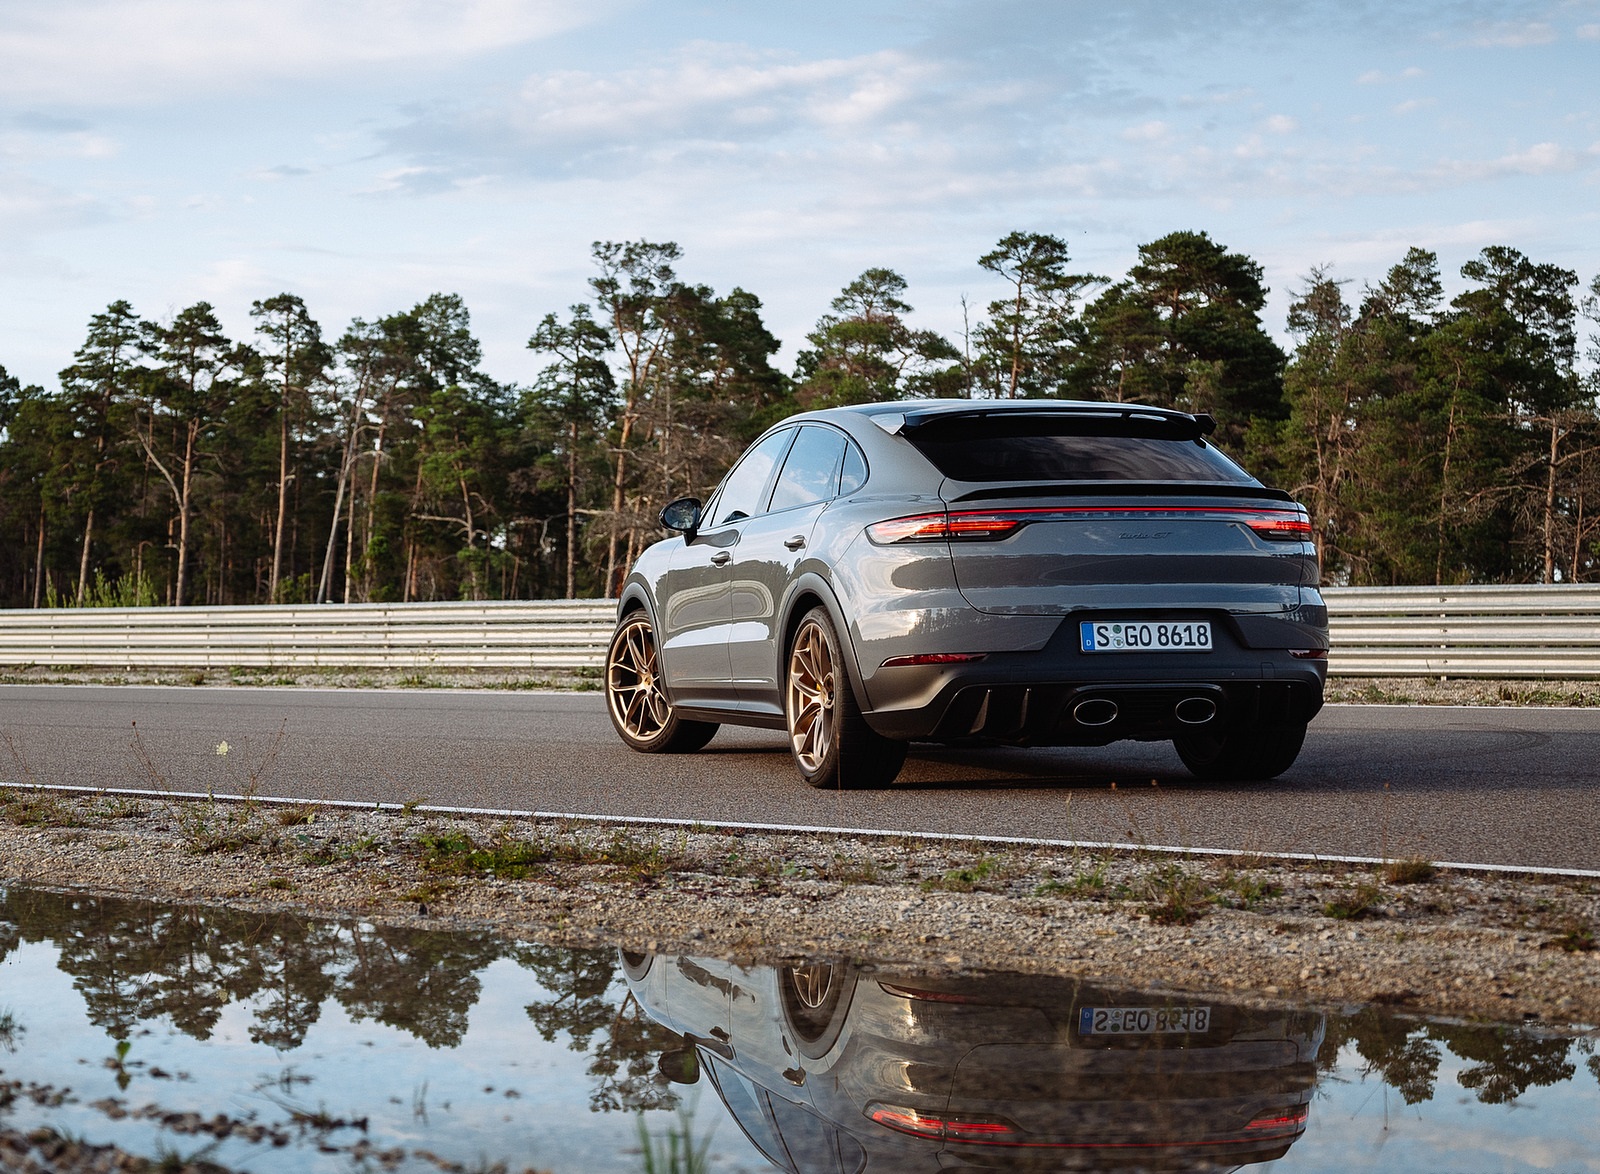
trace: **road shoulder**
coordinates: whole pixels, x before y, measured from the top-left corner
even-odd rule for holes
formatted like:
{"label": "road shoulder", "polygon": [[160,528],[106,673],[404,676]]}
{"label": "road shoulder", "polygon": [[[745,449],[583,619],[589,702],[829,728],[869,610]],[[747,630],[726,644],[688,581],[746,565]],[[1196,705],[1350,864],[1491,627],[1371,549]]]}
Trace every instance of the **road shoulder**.
{"label": "road shoulder", "polygon": [[1184,859],[1139,852],[1089,852],[968,841],[448,817],[419,810],[354,812],[312,806],[154,800],[16,789],[0,791],[0,883],[449,928],[478,927],[552,944],[716,953],[753,961],[819,955],[957,971],[1066,972],[1111,981],[1321,1003],[1376,1002],[1428,1013],[1565,1025],[1600,1023],[1600,885],[1585,879],[1471,874],[1406,860],[1383,867],[1290,864],[1261,858]]}

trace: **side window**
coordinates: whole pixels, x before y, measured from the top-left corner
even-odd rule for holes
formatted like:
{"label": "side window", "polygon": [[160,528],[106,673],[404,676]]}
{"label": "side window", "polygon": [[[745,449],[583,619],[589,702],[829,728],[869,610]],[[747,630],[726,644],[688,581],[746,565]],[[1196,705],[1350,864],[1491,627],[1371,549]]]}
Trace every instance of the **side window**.
{"label": "side window", "polygon": [[842,479],[839,492],[842,497],[857,491],[864,485],[867,477],[867,468],[864,456],[854,442],[848,442],[843,465]]}
{"label": "side window", "polygon": [[700,1050],[700,1054],[710,1073],[717,1091],[739,1128],[768,1161],[781,1168],[786,1168],[781,1156],[784,1152],[782,1141],[775,1132],[763,1108],[764,1094],[741,1075],[707,1052]]}
{"label": "side window", "polygon": [[770,509],[776,511],[832,499],[837,493],[839,468],[846,446],[845,437],[830,429],[808,426],[801,429],[798,438],[790,451],[774,488]]}
{"label": "side window", "polygon": [[786,429],[766,437],[745,454],[726,477],[718,493],[714,507],[715,525],[722,525],[761,513],[772,473],[795,434],[794,429]]}

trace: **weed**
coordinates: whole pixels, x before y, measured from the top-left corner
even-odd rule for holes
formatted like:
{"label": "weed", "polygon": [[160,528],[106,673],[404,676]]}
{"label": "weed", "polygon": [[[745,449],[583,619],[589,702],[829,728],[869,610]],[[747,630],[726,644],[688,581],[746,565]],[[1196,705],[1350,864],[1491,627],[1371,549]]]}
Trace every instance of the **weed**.
{"label": "weed", "polygon": [[286,827],[301,825],[312,825],[316,819],[318,808],[314,803],[307,802],[280,807],[276,810],[275,819],[279,826]]}
{"label": "weed", "polygon": [[1382,890],[1374,881],[1365,880],[1351,890],[1323,905],[1323,912],[1326,916],[1340,920],[1356,920],[1375,915],[1383,900]]}
{"label": "weed", "polygon": [[1143,887],[1145,896],[1149,903],[1144,910],[1157,924],[1178,925],[1190,925],[1201,918],[1212,900],[1212,895],[1203,877],[1188,870],[1176,862],[1170,862],[1152,870],[1144,879]]}
{"label": "weed", "polygon": [[16,1019],[14,1013],[8,1008],[0,1009],[0,1050],[9,1053],[14,1053],[18,1042],[25,1029]]}
{"label": "weed", "polygon": [[45,792],[20,793],[15,791],[0,791],[0,808],[9,821],[20,826],[39,827],[78,827],[86,825],[72,805],[58,796]]}
{"label": "weed", "polygon": [[824,871],[825,878],[845,884],[876,884],[879,880],[879,865],[871,857],[847,855],[843,853],[834,852],[832,862]]}
{"label": "weed", "polygon": [[966,867],[949,870],[941,876],[923,881],[921,887],[925,891],[971,892],[987,882],[998,879],[1002,871],[1001,861],[985,855]]}
{"label": "weed", "polygon": [[1087,868],[1075,871],[1067,880],[1049,880],[1036,887],[1035,896],[1067,896],[1081,899],[1102,898],[1113,894],[1110,878],[1111,859],[1103,858]]}
{"label": "weed", "polygon": [[668,872],[676,860],[665,851],[657,839],[642,841],[622,831],[614,831],[604,847],[596,851],[592,850],[585,856],[588,862],[606,864],[623,870],[635,880],[652,880]]}
{"label": "weed", "polygon": [[401,900],[424,905],[435,900],[451,891],[454,883],[441,880],[430,880],[400,895]]}
{"label": "weed", "polygon": [[270,877],[266,883],[268,888],[276,890],[289,890],[294,887],[293,883],[285,877]]}
{"label": "weed", "polygon": [[1599,944],[1592,928],[1581,923],[1574,923],[1546,944],[1550,947],[1559,948],[1569,953],[1593,952]]}
{"label": "weed", "polygon": [[90,812],[97,818],[108,820],[141,818],[149,813],[149,807],[131,798],[123,796],[107,796],[101,795],[99,804]]}
{"label": "weed", "polygon": [[426,804],[429,800],[429,796],[423,795],[403,801],[400,806],[400,812],[403,817],[412,817],[418,808]]}
{"label": "weed", "polygon": [[497,833],[487,846],[481,846],[464,832],[449,832],[439,835],[422,835],[417,841],[424,851],[421,866],[424,871],[451,876],[487,875],[505,879],[524,879],[553,858],[546,844],[516,839]]}
{"label": "weed", "polygon": [[218,803],[213,797],[202,801],[175,804],[173,810],[178,829],[191,853],[198,855],[234,850],[258,843],[266,837],[267,831],[254,804],[248,801],[238,805]]}
{"label": "weed", "polygon": [[710,1130],[696,1143],[693,1138],[693,1110],[680,1108],[677,1122],[662,1133],[653,1136],[648,1130],[642,1113],[637,1119],[637,1129],[645,1174],[702,1174],[709,1170],[708,1153],[712,1134]]}
{"label": "weed", "polygon": [[1433,863],[1423,858],[1417,857],[1408,859],[1391,861],[1383,869],[1384,879],[1390,884],[1397,885],[1423,883],[1431,880],[1438,875],[1438,869]]}
{"label": "weed", "polygon": [[[302,854],[301,859],[305,864],[325,866],[360,859],[377,854],[381,851],[375,837],[367,836],[348,844],[341,843],[336,837],[323,846],[315,848],[308,847]],[[297,837],[303,845],[311,845],[312,841],[309,836]]]}
{"label": "weed", "polygon": [[1264,902],[1282,895],[1284,890],[1281,885],[1269,879],[1246,873],[1237,873],[1230,870],[1225,872],[1221,880],[1222,887],[1233,893],[1238,900],[1238,907],[1248,910],[1252,909]]}

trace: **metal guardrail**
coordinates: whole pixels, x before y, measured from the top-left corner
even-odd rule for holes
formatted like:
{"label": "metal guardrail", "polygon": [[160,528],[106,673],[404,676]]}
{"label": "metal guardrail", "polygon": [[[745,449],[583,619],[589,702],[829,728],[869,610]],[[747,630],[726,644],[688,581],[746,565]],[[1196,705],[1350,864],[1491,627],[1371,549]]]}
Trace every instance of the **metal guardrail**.
{"label": "metal guardrail", "polygon": [[0,610],[0,665],[128,667],[263,667],[510,668],[543,669],[600,666],[616,617],[615,601],[571,601],[154,608],[93,608]]}
{"label": "metal guardrail", "polygon": [[1324,588],[1330,612],[1330,672],[1344,676],[1418,676],[1563,679],[1600,678],[1600,584],[1572,585],[1345,588]]}
{"label": "metal guardrail", "polygon": [[[169,608],[0,610],[0,665],[127,667],[213,667],[567,668],[600,666],[615,617],[614,601],[572,601]],[[1600,678],[1600,585],[1326,588],[1334,650],[1329,671],[1341,676],[1425,676],[1570,679]]]}

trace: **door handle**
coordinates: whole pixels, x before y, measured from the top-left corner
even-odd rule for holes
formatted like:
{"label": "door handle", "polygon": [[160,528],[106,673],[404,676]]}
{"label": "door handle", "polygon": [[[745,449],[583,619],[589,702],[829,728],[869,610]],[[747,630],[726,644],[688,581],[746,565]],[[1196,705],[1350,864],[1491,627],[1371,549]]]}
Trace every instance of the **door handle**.
{"label": "door handle", "polygon": [[792,551],[802,548],[805,544],[805,539],[803,535],[795,535],[784,541],[783,545],[788,549]]}
{"label": "door handle", "polygon": [[731,553],[726,551],[719,551],[710,558],[711,563],[716,566],[726,566],[731,560]]}

